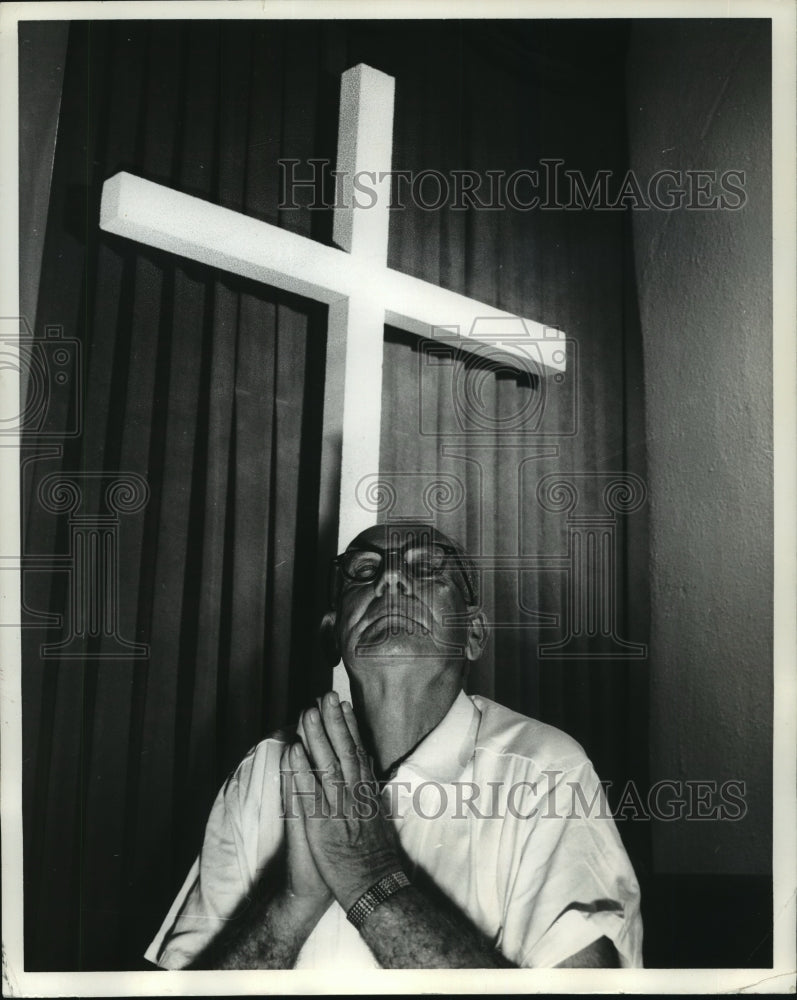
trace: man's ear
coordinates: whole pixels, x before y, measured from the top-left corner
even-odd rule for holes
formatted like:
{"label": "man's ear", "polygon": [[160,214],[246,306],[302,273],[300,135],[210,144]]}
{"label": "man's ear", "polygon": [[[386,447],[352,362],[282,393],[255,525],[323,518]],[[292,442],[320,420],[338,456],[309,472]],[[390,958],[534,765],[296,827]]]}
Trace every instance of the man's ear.
{"label": "man's ear", "polygon": [[489,626],[485,615],[479,608],[469,608],[469,624],[465,652],[466,658],[471,661],[478,660],[481,655],[489,636]]}
{"label": "man's ear", "polygon": [[320,624],[320,638],[322,651],[329,664],[334,666],[340,661],[341,657],[337,640],[336,619],[336,612],[330,609],[323,617]]}

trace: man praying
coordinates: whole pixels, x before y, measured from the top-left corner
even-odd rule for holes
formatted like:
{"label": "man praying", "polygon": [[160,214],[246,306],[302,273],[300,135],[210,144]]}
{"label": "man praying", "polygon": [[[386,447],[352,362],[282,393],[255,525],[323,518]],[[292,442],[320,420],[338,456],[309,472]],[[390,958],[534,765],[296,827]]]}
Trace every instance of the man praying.
{"label": "man praying", "polygon": [[580,746],[563,732],[464,691],[468,665],[481,656],[489,630],[480,606],[476,573],[459,545],[425,524],[377,525],[359,534],[335,561],[330,611],[321,626],[326,640],[343,662],[351,685],[351,704],[331,691],[301,715],[294,734],[279,733],[254,747],[223,786],[210,813],[201,851],[146,957],[163,968],[270,969],[641,966],[642,932],[637,881],[603,797],[599,780]]}

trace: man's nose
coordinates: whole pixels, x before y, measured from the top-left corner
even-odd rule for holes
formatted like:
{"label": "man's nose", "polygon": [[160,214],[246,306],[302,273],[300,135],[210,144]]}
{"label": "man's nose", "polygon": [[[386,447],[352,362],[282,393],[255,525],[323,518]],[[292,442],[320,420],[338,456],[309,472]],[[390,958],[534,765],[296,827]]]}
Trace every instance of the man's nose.
{"label": "man's nose", "polygon": [[383,595],[386,587],[390,587],[392,592],[407,594],[411,593],[413,586],[413,579],[407,570],[404,560],[400,558],[386,558],[383,567],[382,572],[377,581],[374,592],[379,596]]}

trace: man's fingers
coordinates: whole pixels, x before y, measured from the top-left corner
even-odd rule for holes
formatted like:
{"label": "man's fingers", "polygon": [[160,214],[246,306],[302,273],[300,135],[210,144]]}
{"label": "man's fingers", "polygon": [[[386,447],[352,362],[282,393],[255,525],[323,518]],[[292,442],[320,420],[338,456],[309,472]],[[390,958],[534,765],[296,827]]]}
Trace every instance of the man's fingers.
{"label": "man's fingers", "polygon": [[[294,776],[296,768],[291,759],[292,744],[286,744],[282,751],[280,763],[280,787],[283,811],[283,818],[287,820],[296,820],[303,821],[304,816],[301,806],[301,796],[297,794],[294,784]],[[293,823],[287,829],[287,837],[292,837]]]}
{"label": "man's fingers", "polygon": [[301,722],[306,750],[309,757],[318,771],[322,772],[337,767],[337,758],[327,735],[319,708],[313,707],[302,713]]}
{"label": "man's fingers", "polygon": [[313,774],[307,754],[301,743],[296,743],[291,746],[288,759],[292,776],[292,795],[294,811],[299,812],[305,819],[319,816],[324,814],[323,805],[323,793],[320,785]]}
{"label": "man's fingers", "polygon": [[334,692],[330,692],[322,699],[322,717],[329,740],[338,760],[342,778],[351,787],[361,779],[360,766],[356,744],[345,717],[338,695]]}
{"label": "man's fingers", "polygon": [[363,782],[373,783],[374,779],[370,761],[364,749],[352,707],[348,702],[341,705],[338,695],[331,691],[320,700],[320,708],[311,708],[302,714],[302,727],[307,755],[314,762],[324,795],[333,813],[342,808],[350,801],[355,786]]}
{"label": "man's fingers", "polygon": [[347,766],[347,773],[345,773],[340,759],[330,740],[324,721],[318,709],[310,709],[303,715],[303,721],[307,749],[316,765],[316,775],[332,815],[338,815],[347,797],[347,781],[351,776],[352,769]]}
{"label": "man's fingers", "polygon": [[345,721],[351,735],[353,741],[357,749],[364,751],[364,747],[355,714],[352,706],[350,702],[344,701],[341,706]]}
{"label": "man's fingers", "polygon": [[344,701],[341,705],[343,716],[354,744],[357,757],[359,773],[359,780],[370,782],[374,780],[372,765],[363,743],[354,711],[352,706],[348,701]]}

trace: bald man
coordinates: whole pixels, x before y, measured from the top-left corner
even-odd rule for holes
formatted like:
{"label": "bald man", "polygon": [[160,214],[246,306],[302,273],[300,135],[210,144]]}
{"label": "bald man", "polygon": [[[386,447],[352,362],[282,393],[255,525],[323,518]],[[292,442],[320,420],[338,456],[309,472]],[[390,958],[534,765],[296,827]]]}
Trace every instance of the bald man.
{"label": "bald man", "polygon": [[351,685],[351,703],[331,691],[303,713],[292,737],[279,734],[255,746],[224,785],[211,811],[201,852],[146,957],[164,968],[275,969],[304,968],[418,968],[642,965],[638,885],[606,805],[598,778],[580,746],[562,732],[463,691],[467,667],[481,655],[488,633],[471,565],[455,542],[427,525],[375,526],[359,534],[336,560],[331,610],[322,626],[327,642],[342,659]]}

